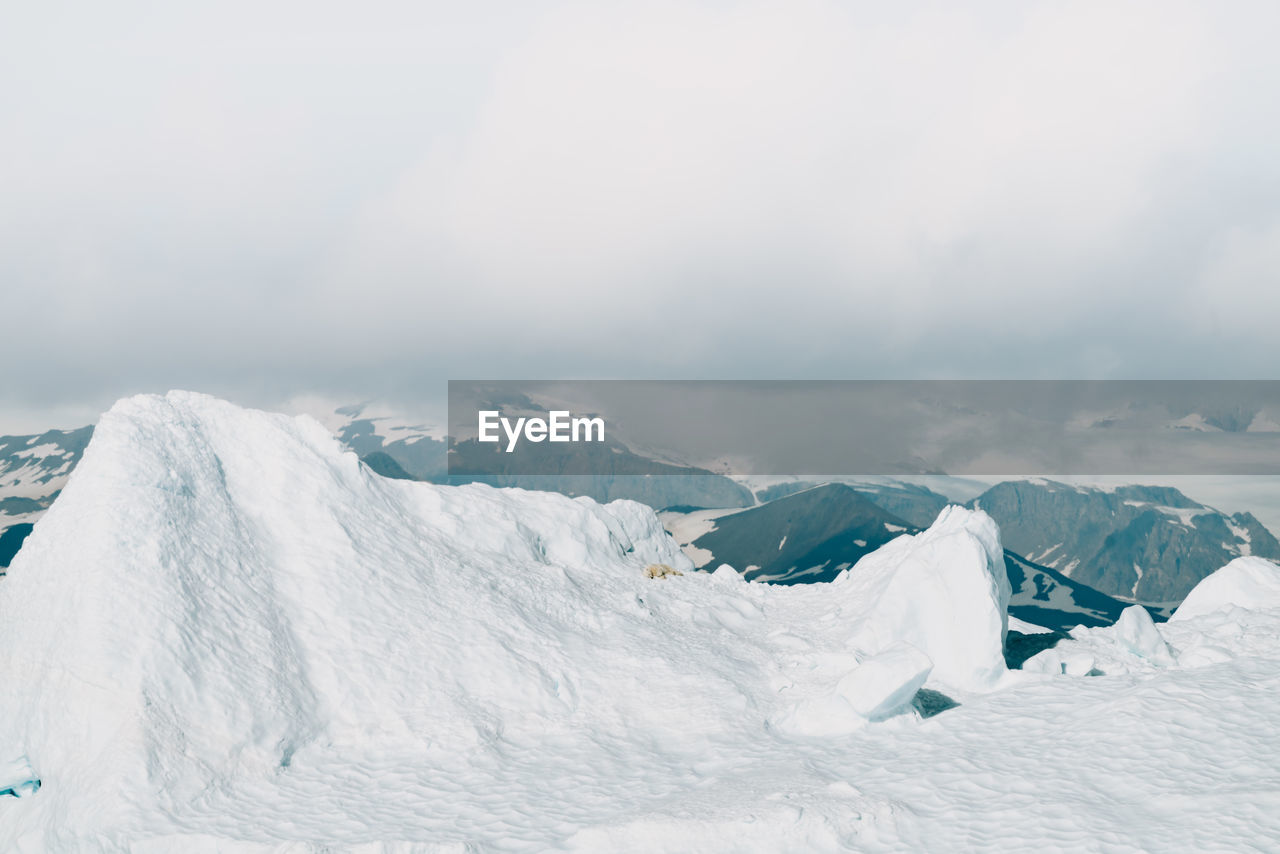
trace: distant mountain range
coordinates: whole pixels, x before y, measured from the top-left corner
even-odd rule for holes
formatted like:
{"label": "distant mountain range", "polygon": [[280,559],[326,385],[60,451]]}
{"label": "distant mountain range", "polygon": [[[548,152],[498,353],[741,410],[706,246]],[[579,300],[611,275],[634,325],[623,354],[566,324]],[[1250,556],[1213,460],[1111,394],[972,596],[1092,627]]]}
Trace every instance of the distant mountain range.
{"label": "distant mountain range", "polygon": [[[833,484],[796,480],[751,489],[741,482],[701,469],[648,459],[612,439],[568,460],[561,475],[495,474],[452,478],[447,475],[447,453],[463,456],[483,452],[475,442],[459,442],[450,449],[440,429],[355,405],[320,414],[321,420],[374,471],[388,477],[451,483],[472,481],[589,496],[603,502],[626,497],[658,508],[681,544],[704,565],[728,563],[756,580],[787,584],[828,580],[893,537],[928,526],[950,499],[923,486],[896,482]],[[1250,513],[1227,514],[1199,503],[1171,487],[1125,486],[1107,490],[1032,479],[999,483],[967,504],[985,510],[1000,524],[1015,601],[1025,619],[1051,627],[1069,618],[1090,624],[1111,621],[1123,602],[1141,602],[1156,609],[1181,600],[1196,582],[1237,556],[1251,554],[1280,560],[1280,542]],[[90,440],[91,426],[76,430],[0,438],[0,572],[7,566],[38,518],[53,501]]]}
{"label": "distant mountain range", "polygon": [[[1131,485],[1102,489],[1036,478],[1001,482],[967,503],[988,512],[1000,526],[1004,546],[1038,578],[1061,589],[1093,589],[1107,597],[1088,606],[1100,613],[1110,613],[1114,601],[1143,603],[1159,611],[1179,602],[1196,583],[1238,556],[1253,555],[1280,560],[1280,541],[1250,512],[1229,514],[1200,503],[1172,487]],[[914,484],[845,484],[846,488],[915,529],[926,527],[949,500],[944,496]],[[816,555],[834,559],[821,570],[822,561],[808,559],[792,564],[774,554],[744,553],[741,547],[728,549],[723,560],[738,568],[759,566],[753,573],[775,580],[823,580],[843,564],[854,561],[862,554],[857,546],[839,549],[839,557],[820,550]],[[738,520],[718,519],[716,528],[760,526],[764,529],[741,541],[753,542],[781,535],[782,507],[767,513],[739,514]],[[811,480],[771,485],[756,492],[758,500],[775,504],[792,496],[831,497],[844,493],[829,488],[817,493]],[[850,539],[871,542],[858,523],[851,526]],[[834,500],[834,514],[852,513],[847,499]],[[724,551],[727,534],[710,540]],[[694,547],[709,548],[699,540],[690,540]]]}
{"label": "distant mountain range", "polygon": [[743,511],[715,519],[708,530],[689,542],[686,551],[700,568],[713,568],[726,562],[752,580],[787,584],[829,581],[861,557],[909,530],[917,530],[912,524],[875,504],[847,484],[831,483],[809,488]]}
{"label": "distant mountain range", "polygon": [[[872,483],[864,482],[841,482],[879,507],[899,517],[917,528],[924,528],[930,525],[945,506],[954,502],[938,492],[921,485],[899,482]],[[755,495],[758,502],[763,504],[783,497],[824,485],[821,481],[798,480],[779,483],[755,490]]]}
{"label": "distant mountain range", "polygon": [[[922,528],[878,505],[877,496],[888,495],[895,501],[902,501],[902,492],[886,485],[866,488],[837,482],[809,487],[742,511],[714,511],[666,512],[660,518],[698,568],[712,570],[726,562],[749,579],[780,584],[799,584],[829,581],[856,564],[860,558],[904,533],[916,533]],[[1106,625],[1113,622],[1127,604],[1007,549],[1004,558],[1012,589],[1009,611],[1015,617],[1058,631],[1080,625]],[[908,493],[929,492],[913,485]],[[945,506],[947,499],[930,492]]]}
{"label": "distant mountain range", "polygon": [[1198,581],[1237,557],[1250,554],[1280,560],[1280,542],[1250,513],[1227,514],[1197,502],[1172,487],[1123,486],[1108,490],[1033,479],[1000,483],[969,503],[989,513],[999,525],[1005,547],[1102,592],[1131,602],[1164,603],[1180,601]]}

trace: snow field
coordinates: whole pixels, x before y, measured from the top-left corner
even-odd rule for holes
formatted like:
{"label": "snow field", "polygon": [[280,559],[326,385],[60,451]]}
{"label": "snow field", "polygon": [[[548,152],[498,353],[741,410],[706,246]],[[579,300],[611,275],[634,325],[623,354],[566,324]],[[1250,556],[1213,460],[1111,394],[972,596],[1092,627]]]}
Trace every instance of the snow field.
{"label": "snow field", "polygon": [[[0,592],[0,788],[22,788],[26,798],[0,798],[0,851],[223,854],[514,852],[1269,851],[1280,834],[1280,611],[1267,609],[1271,571],[1256,566],[1212,583],[1191,612],[1160,626],[1133,608],[1111,629],[1077,631],[1015,673],[1002,660],[1008,593],[997,528],[985,514],[949,507],[926,532],[892,541],[831,584],[791,587],[746,583],[731,567],[696,573],[647,507],[477,486],[450,488],[382,479],[368,472],[316,422],[244,410],[198,394],[122,400],[103,420],[65,491],[33,532]],[[958,704],[926,719],[911,704],[921,684]],[[648,564],[668,564],[685,575],[646,579]]]}

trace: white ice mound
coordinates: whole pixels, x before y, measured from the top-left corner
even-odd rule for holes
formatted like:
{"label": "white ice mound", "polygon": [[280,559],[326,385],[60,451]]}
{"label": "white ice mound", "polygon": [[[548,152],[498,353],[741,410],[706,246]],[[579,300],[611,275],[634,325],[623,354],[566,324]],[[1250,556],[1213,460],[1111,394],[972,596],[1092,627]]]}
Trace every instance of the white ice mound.
{"label": "white ice mound", "polygon": [[1237,558],[1200,581],[1188,595],[1170,618],[1170,622],[1186,620],[1233,607],[1254,610],[1280,608],[1280,565],[1263,558],[1250,556]]}
{"label": "white ice mound", "polygon": [[1114,634],[1117,642],[1130,652],[1148,660],[1157,665],[1166,665],[1174,663],[1174,655],[1146,609],[1139,605],[1131,605],[1123,611],[1114,626]]}
{"label": "white ice mound", "polygon": [[[931,660],[934,678],[963,690],[989,688],[1004,669],[1000,653],[1008,592],[996,527],[986,515],[951,507],[928,532],[896,540],[832,584],[788,588],[746,583],[733,573],[697,574],[646,506],[485,487],[444,487],[384,479],[369,472],[316,422],[245,410],[202,395],[176,392],[121,401],[102,420],[70,483],[28,540],[0,587],[0,758],[4,780],[35,796],[0,802],[0,850],[161,850],[273,851],[297,839],[335,851],[382,842],[501,848],[538,851],[557,847],[577,829],[635,820],[658,806],[637,794],[696,795],[723,757],[743,774],[793,760],[794,746],[770,741],[769,724],[809,697],[847,693],[853,714],[879,716],[909,701]],[[782,808],[733,798],[743,823]],[[657,582],[643,573],[654,562],[686,572]],[[921,654],[890,653],[905,642]]]}
{"label": "white ice mound", "polygon": [[932,663],[925,654],[905,642],[863,659],[833,685],[829,691],[820,691],[785,710],[772,722],[779,730],[791,735],[810,736],[836,736],[850,734],[870,722],[884,719],[907,709],[930,674]]}
{"label": "white ice mound", "polygon": [[[1055,675],[1084,676],[1113,675],[1125,673],[1150,673],[1160,669],[1185,664],[1167,639],[1171,635],[1168,623],[1162,628],[1156,625],[1147,610],[1138,604],[1126,607],[1114,625],[1094,628],[1078,626],[1071,630],[1069,639],[1065,639],[1025,661],[1022,666],[1023,671]],[[1186,635],[1178,635],[1179,649],[1188,642]]]}
{"label": "white ice mound", "polygon": [[997,524],[982,511],[952,506],[945,508],[930,528],[916,535],[900,537],[862,558],[852,569],[832,584],[847,591],[847,597],[861,606],[854,624],[853,642],[860,651],[875,654],[903,641],[925,653],[933,664],[932,678],[944,686],[971,691],[989,691],[1006,672],[1003,651],[1010,591]]}
{"label": "white ice mound", "polygon": [[899,711],[909,704],[924,684],[932,669],[932,663],[926,655],[908,644],[900,644],[862,662],[837,685],[837,694],[845,699],[858,715],[869,720],[876,720]]}

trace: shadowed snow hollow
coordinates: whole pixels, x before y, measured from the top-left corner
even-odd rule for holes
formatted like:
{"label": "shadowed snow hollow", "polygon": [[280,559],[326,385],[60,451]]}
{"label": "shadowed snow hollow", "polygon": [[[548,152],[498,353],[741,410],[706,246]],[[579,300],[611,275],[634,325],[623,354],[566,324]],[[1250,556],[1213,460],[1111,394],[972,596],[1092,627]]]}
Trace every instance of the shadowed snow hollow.
{"label": "shadowed snow hollow", "polygon": [[[789,734],[838,736],[903,710],[926,678],[949,691],[982,691],[999,681],[1008,589],[997,530],[984,514],[952,507],[927,532],[895,541],[828,586],[778,587],[745,583],[735,572],[696,573],[647,507],[623,500],[604,506],[555,494],[389,481],[370,473],[316,422],[241,409],[206,396],[177,392],[122,400],[104,417],[69,485],[32,535],[0,590],[0,772],[20,799],[0,805],[2,850],[267,850],[287,839],[343,846],[392,841],[423,843],[408,850],[452,850],[478,841],[510,851],[570,845],[577,832],[635,820],[732,767],[792,760]],[[722,818],[761,850],[822,833],[847,833],[854,818],[816,808],[803,816],[740,791]],[[643,570],[655,562],[685,570],[685,575],[650,580]]]}

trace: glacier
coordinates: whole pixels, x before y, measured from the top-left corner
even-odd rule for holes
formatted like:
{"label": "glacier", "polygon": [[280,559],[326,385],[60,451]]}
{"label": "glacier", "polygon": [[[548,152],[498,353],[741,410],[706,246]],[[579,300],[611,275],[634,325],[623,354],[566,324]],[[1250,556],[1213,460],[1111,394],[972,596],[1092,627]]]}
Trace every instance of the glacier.
{"label": "glacier", "polygon": [[[1059,644],[1096,663],[1126,662],[1103,675],[1079,679],[1060,668],[1010,672],[1002,660],[1009,592],[997,526],[981,511],[949,507],[928,530],[891,541],[828,584],[782,587],[748,582],[730,568],[697,573],[647,506],[475,485],[451,487],[385,479],[369,471],[316,421],[249,410],[192,392],[124,399],[104,415],[65,490],[37,525],[0,589],[0,789],[23,797],[0,797],[0,850],[20,852],[382,852],[563,851],[1242,850],[1280,839],[1280,732],[1271,713],[1280,697],[1280,613],[1250,603],[1157,627],[1134,615],[1122,630],[1086,630]],[[942,714],[925,713],[916,696],[923,688],[952,701]],[[663,563],[685,574],[652,580],[644,570]]]}

